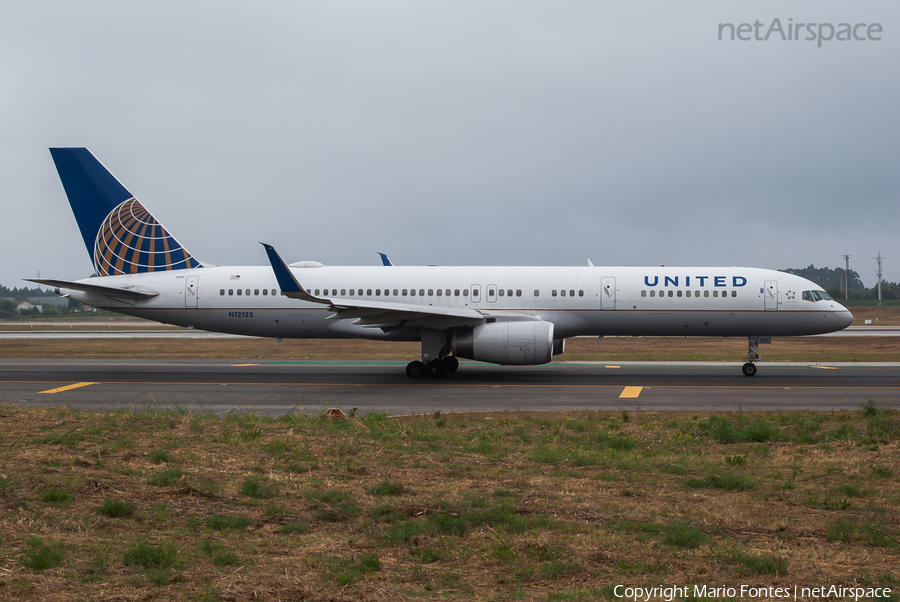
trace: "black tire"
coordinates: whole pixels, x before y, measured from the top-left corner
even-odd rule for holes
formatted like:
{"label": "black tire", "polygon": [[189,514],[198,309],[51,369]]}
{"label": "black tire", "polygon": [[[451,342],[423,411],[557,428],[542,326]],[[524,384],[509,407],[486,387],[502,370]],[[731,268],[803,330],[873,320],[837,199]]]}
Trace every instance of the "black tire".
{"label": "black tire", "polygon": [[439,378],[443,376],[444,372],[442,362],[438,361],[433,361],[425,365],[425,370],[427,374],[430,378]]}
{"label": "black tire", "polygon": [[757,367],[752,363],[748,362],[743,365],[742,369],[743,375],[752,377],[756,375],[757,371]]}
{"label": "black tire", "polygon": [[418,378],[422,377],[425,373],[425,365],[420,361],[412,361],[407,365],[406,369],[406,373],[408,377],[413,378]]}
{"label": "black tire", "polygon": [[458,359],[452,356],[447,356],[441,360],[443,371],[446,373],[451,373],[456,372],[459,366],[459,362]]}

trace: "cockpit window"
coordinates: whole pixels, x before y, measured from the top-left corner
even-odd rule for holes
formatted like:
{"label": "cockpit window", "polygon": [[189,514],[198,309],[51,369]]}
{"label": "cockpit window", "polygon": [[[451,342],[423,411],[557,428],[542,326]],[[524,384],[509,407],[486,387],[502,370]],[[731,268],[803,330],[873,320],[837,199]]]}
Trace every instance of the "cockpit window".
{"label": "cockpit window", "polygon": [[803,291],[802,294],[802,298],[803,300],[813,302],[814,300],[811,291]]}
{"label": "cockpit window", "polygon": [[827,292],[823,291],[818,291],[818,293],[822,296],[824,300],[833,300],[833,299]]}
{"label": "cockpit window", "polygon": [[817,291],[812,291],[812,293],[816,301],[823,300],[823,298],[821,292]]}

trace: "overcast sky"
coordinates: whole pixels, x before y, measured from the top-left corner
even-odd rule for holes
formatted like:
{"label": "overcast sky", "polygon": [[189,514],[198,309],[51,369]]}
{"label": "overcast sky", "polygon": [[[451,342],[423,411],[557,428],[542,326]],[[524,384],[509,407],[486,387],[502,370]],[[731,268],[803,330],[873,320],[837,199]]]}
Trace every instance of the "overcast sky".
{"label": "overcast sky", "polygon": [[[484,2],[70,2],[4,2],[0,42],[0,285],[23,286],[22,277],[82,278],[93,271],[47,147],[86,145],[196,258],[217,264],[265,265],[261,241],[273,243],[287,261],[314,260],[333,265],[379,265],[378,250],[403,265],[585,265],[588,257],[597,265],[743,265],[769,268],[842,266],[845,252],[867,286],[875,284],[875,256],[881,250],[886,280],[900,281],[900,3],[893,1],[715,2]],[[719,23],[762,23],[761,36],[777,17],[782,23],[851,24],[881,25],[880,41],[782,41],[776,32],[766,41],[718,40]]]}

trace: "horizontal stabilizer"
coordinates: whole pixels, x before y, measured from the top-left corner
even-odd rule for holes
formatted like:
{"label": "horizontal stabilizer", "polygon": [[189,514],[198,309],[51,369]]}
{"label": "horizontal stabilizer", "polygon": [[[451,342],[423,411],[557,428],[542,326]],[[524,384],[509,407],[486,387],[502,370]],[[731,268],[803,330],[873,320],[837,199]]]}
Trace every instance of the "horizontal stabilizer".
{"label": "horizontal stabilizer", "polygon": [[147,289],[143,289],[139,290],[135,287],[122,288],[52,279],[24,279],[36,283],[54,287],[58,289],[65,289],[76,290],[92,294],[100,295],[114,298],[138,301],[148,300],[159,296],[158,292]]}

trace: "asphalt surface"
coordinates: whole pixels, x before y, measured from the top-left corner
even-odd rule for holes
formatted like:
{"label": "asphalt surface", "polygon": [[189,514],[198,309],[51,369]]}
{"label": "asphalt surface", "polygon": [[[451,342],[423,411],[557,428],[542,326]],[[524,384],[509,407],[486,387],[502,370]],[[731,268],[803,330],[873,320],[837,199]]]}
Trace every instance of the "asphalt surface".
{"label": "asphalt surface", "polygon": [[159,360],[62,360],[0,359],[0,403],[22,407],[68,407],[95,411],[123,409],[144,410],[182,408],[195,412],[250,412],[279,416],[291,411],[316,412],[332,407],[364,413],[375,411],[396,415],[415,413],[514,410],[582,410],[621,409],[715,411],[744,409],[750,411],[857,409],[870,400],[880,406],[900,407],[900,364],[842,364],[760,363],[756,377],[742,376],[739,363],[555,363],[544,366],[502,367],[464,362],[458,372],[436,379],[407,379],[403,362],[319,361]]}

